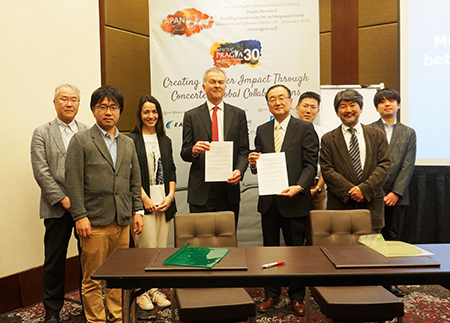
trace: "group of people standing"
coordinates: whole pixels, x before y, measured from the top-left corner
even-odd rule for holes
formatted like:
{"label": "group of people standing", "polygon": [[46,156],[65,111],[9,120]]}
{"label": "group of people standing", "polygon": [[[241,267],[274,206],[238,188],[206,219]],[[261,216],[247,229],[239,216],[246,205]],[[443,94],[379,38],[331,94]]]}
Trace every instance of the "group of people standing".
{"label": "group of people standing", "polygon": [[[388,240],[398,239],[401,221],[408,201],[408,185],[412,175],[415,157],[415,132],[396,120],[401,101],[398,91],[384,88],[375,95],[374,103],[382,118],[370,126],[361,125],[359,117],[363,109],[363,97],[355,90],[340,91],[335,97],[334,108],[343,125],[330,132],[312,123],[320,110],[320,96],[312,91],[301,94],[296,109],[299,119],[291,115],[293,101],[289,87],[281,84],[271,86],[266,93],[266,102],[273,119],[257,127],[254,152],[249,151],[248,124],[244,110],[223,102],[227,81],[224,70],[212,67],[203,74],[203,89],[208,97],[205,103],[186,112],[184,116],[181,158],[191,164],[188,185],[189,212],[234,211],[237,228],[240,199],[240,183],[249,164],[253,174],[258,173],[257,161],[263,153],[285,152],[289,186],[277,195],[259,196],[258,207],[261,216],[264,246],[280,246],[280,230],[287,246],[304,246],[306,218],[312,208],[327,209],[349,209],[362,208],[371,210],[374,232],[382,232]],[[31,146],[31,156],[34,175],[41,189],[40,215],[45,224],[44,301],[47,322],[58,322],[64,298],[64,271],[68,244],[74,226],[78,240],[82,276],[81,291],[84,313],[88,322],[107,321],[100,282],[89,277],[116,248],[128,248],[132,235],[136,248],[166,247],[171,220],[177,210],[175,202],[176,173],[171,140],[165,133],[161,104],[153,96],[145,95],[139,101],[134,128],[128,136],[120,134],[116,126],[124,107],[122,93],[113,86],[102,86],[92,93],[90,106],[96,122],[90,129],[75,119],[80,101],[80,92],[74,85],[66,84],[56,88],[53,100],[57,117],[34,131]],[[205,152],[210,150],[212,141],[233,141],[232,172],[226,182],[205,182]],[[154,304],[161,307],[169,306],[170,302],[163,293],[153,288],[139,296],[137,302],[142,309],[153,309]],[[110,321],[121,321],[121,296],[119,290],[105,288],[105,299]],[[280,300],[281,286],[266,286],[264,300],[257,305],[260,312],[268,311]],[[288,290],[294,314],[304,315],[304,287],[293,284]]]}

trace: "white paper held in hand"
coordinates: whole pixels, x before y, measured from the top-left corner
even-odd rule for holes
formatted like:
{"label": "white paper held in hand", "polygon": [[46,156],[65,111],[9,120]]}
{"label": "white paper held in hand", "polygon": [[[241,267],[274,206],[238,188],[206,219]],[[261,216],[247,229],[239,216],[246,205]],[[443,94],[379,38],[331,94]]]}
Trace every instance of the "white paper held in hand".
{"label": "white paper held in hand", "polygon": [[278,153],[269,153],[261,154],[257,162],[258,183],[259,189],[259,195],[274,195],[278,194],[289,186],[285,154],[283,151]]}

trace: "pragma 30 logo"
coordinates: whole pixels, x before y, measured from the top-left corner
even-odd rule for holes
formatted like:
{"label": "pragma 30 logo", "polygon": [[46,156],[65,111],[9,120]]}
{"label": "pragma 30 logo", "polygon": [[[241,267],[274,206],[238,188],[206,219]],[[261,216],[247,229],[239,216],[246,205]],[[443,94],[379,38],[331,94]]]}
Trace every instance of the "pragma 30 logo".
{"label": "pragma 30 logo", "polygon": [[168,129],[181,128],[182,126],[182,122],[178,122],[173,120],[166,122],[166,129]]}
{"label": "pragma 30 logo", "polygon": [[260,62],[262,47],[260,41],[256,40],[244,40],[234,43],[227,42],[221,43],[214,43],[210,49],[210,53],[213,58],[214,62],[214,66],[221,68],[228,68],[232,66],[239,65],[248,65],[254,68],[260,65],[262,63]]}

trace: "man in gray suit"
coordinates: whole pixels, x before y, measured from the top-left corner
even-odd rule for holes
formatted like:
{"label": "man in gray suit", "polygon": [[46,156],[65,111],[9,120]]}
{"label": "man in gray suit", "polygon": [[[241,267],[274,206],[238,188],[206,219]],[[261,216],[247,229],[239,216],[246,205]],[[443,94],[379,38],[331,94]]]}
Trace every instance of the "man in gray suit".
{"label": "man in gray suit", "polygon": [[[385,225],[381,232],[386,241],[399,240],[401,232],[401,227],[406,207],[409,203],[409,184],[414,170],[414,166],[416,155],[416,135],[413,129],[397,121],[397,114],[400,108],[400,95],[395,89],[385,88],[376,93],[374,97],[374,104],[381,117],[379,120],[369,125],[380,129],[386,133],[387,139],[389,144],[391,159],[391,166],[388,178],[383,188],[385,195],[384,199],[385,211]],[[397,296],[404,296],[404,292],[395,285],[392,285],[387,288]]]}
{"label": "man in gray suit", "polygon": [[[186,112],[183,121],[183,142],[181,152],[181,158],[185,161],[191,163],[188,186],[188,201],[190,208],[190,212],[233,211],[235,215],[236,225],[238,220],[240,196],[240,187],[239,183],[242,179],[248,165],[249,144],[248,139],[248,126],[245,112],[241,109],[223,102],[226,86],[226,76],[224,70],[214,67],[205,72],[203,78],[203,89],[207,96],[207,102]],[[233,141],[233,172],[226,182],[205,182],[205,151],[210,150],[210,141]]]}
{"label": "man in gray suit", "polygon": [[80,90],[73,85],[65,84],[56,88],[53,102],[57,115],[55,119],[35,129],[31,143],[31,159],[34,176],[41,189],[40,210],[40,218],[44,219],[45,231],[44,241],[45,255],[43,270],[43,303],[46,311],[45,322],[59,322],[59,313],[63,305],[64,299],[65,268],[68,244],[71,237],[74,225],[71,215],[71,202],[68,196],[65,183],[64,168],[67,146],[73,134],[88,128],[83,124],[74,120],[77,115],[80,101]]}
{"label": "man in gray suit", "polygon": [[[75,222],[76,230],[79,236],[82,249],[81,261],[83,272],[82,293],[85,316],[88,322],[106,322],[106,316],[103,304],[101,281],[92,280],[91,276],[113,251],[118,248],[127,248],[129,244],[129,227],[130,221],[134,222],[134,231],[136,235],[142,232],[143,222],[142,218],[143,210],[141,194],[140,168],[132,139],[120,133],[116,126],[123,108],[123,96],[119,90],[111,86],[102,86],[91,95],[91,109],[96,120],[96,124],[91,129],[75,134],[71,141],[67,152],[66,167],[66,182],[70,199],[72,204],[72,217]],[[105,292],[105,298],[109,313],[108,321],[122,321],[121,290],[107,288]]]}
{"label": "man in gray suit", "polygon": [[385,184],[390,166],[390,160],[389,147],[384,133],[379,129],[363,125],[358,121],[363,109],[363,98],[360,93],[352,89],[347,89],[336,94],[334,101],[334,107],[337,115],[341,120],[341,126],[323,135],[321,143],[320,162],[323,177],[327,186],[327,209],[334,210],[359,209],[370,209],[372,220],[372,228],[374,233],[379,233],[384,225],[384,218],[383,185]]}

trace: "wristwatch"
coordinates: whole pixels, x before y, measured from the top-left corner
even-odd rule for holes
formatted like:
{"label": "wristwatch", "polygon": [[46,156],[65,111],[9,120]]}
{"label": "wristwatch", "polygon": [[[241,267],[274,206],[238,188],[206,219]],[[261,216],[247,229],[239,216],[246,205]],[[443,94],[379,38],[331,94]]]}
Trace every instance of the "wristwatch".
{"label": "wristwatch", "polygon": [[321,188],[318,186],[316,186],[315,189],[317,189],[319,195],[322,191],[322,188]]}

